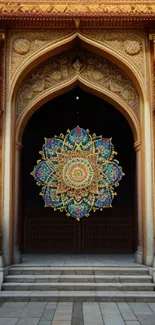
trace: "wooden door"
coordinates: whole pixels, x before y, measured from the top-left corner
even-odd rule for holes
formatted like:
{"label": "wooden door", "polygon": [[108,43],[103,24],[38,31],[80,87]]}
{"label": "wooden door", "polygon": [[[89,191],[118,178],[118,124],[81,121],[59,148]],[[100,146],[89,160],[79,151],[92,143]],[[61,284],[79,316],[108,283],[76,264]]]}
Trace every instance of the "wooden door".
{"label": "wooden door", "polygon": [[100,212],[93,213],[87,218],[82,218],[80,222],[73,218],[68,218],[63,214],[56,211],[52,213],[52,209],[45,209],[44,215],[34,214],[34,216],[30,215],[25,217],[24,252],[38,252],[61,253],[132,253],[134,249],[133,234],[134,227],[132,213],[128,209],[114,208],[110,208]]}

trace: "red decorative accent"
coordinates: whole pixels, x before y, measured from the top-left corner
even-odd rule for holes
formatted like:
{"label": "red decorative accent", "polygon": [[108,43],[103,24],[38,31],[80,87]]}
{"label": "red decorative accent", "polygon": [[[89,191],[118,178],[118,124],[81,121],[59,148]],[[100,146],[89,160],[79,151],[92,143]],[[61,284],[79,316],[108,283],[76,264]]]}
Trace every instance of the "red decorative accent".
{"label": "red decorative accent", "polygon": [[80,127],[77,126],[76,129],[76,131],[79,135],[81,132]]}

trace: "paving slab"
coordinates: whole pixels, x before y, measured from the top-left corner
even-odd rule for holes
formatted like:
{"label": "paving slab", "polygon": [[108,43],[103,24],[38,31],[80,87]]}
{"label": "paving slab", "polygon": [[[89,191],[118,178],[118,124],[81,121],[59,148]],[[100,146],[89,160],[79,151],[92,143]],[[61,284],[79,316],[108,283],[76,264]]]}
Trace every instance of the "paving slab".
{"label": "paving slab", "polygon": [[136,316],[141,325],[155,325],[155,314],[149,315],[151,314],[144,314],[146,315],[142,314],[144,315],[140,314],[137,314]]}
{"label": "paving slab", "polygon": [[120,311],[116,303],[112,302],[102,302],[104,303],[99,303],[102,315],[103,314],[120,314]]}
{"label": "paving slab", "polygon": [[73,305],[73,309],[72,318],[71,325],[84,325],[83,314],[83,310],[82,306],[83,307],[81,302],[75,302]]}
{"label": "paving slab", "polygon": [[39,318],[21,318],[17,323],[17,325],[38,325],[39,321]]}
{"label": "paving slab", "polygon": [[108,314],[104,314],[103,316],[104,324],[107,325],[117,325],[115,324],[120,325],[125,325],[125,323],[121,315],[114,314],[112,315]]}
{"label": "paving slab", "polygon": [[41,318],[41,320],[44,321],[52,321],[55,313],[55,309],[47,309],[42,313]]}
{"label": "paving slab", "polygon": [[52,322],[51,325],[71,325],[71,322],[69,321],[62,321],[56,320]]}
{"label": "paving slab", "polygon": [[39,321],[38,325],[51,325],[51,321]]}
{"label": "paving slab", "polygon": [[0,325],[16,325],[18,321],[18,318],[11,319],[9,318],[0,318]]}
{"label": "paving slab", "polygon": [[153,312],[147,303],[143,303],[135,302],[136,303],[132,302],[134,303],[129,303],[129,305],[134,313],[135,314],[153,314]]}
{"label": "paving slab", "polygon": [[126,321],[125,324],[128,325],[139,325],[141,324],[137,321]]}
{"label": "paving slab", "polygon": [[155,314],[155,303],[148,303],[148,305]]}
{"label": "paving slab", "polygon": [[21,309],[25,307],[28,303],[26,302],[4,302],[1,306],[1,308],[11,309],[14,308],[21,308]]}
{"label": "paving slab", "polygon": [[121,303],[117,303],[119,309],[124,320],[127,321],[132,321],[136,320],[136,317],[133,312],[128,303],[124,302],[119,302]]}

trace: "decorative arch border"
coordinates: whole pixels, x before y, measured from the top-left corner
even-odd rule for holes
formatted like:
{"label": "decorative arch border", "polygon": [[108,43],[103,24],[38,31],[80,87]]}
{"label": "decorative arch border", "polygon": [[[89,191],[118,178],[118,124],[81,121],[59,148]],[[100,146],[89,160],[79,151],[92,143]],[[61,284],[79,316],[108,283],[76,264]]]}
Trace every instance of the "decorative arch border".
{"label": "decorative arch border", "polygon": [[139,73],[138,69],[133,65],[132,65],[130,60],[128,60],[121,52],[121,54],[107,46],[107,44],[102,44],[96,40],[89,37],[82,33],[82,29],[81,31],[74,31],[70,34],[59,40],[53,43],[48,44],[34,53],[27,57],[23,63],[19,67],[16,72],[11,81],[10,88],[10,96],[12,97],[21,82],[28,73],[32,70],[32,66],[35,67],[46,59],[47,59],[51,56],[55,56],[57,54],[65,51],[73,46],[74,42],[77,38],[82,41],[82,45],[93,52],[97,53],[99,56],[104,57],[111,61],[113,63],[117,65],[127,74],[132,81],[141,97],[143,98],[144,94],[142,89],[144,88],[144,83],[143,79]]}
{"label": "decorative arch border", "polygon": [[66,92],[71,89],[76,85],[78,85],[82,88],[87,90],[89,92],[94,94],[99,97],[104,98],[108,102],[115,106],[126,118],[130,126],[133,133],[134,141],[134,146],[140,145],[140,127],[139,122],[132,110],[129,110],[128,105],[126,105],[119,99],[117,95],[99,87],[94,83],[89,82],[84,79],[81,76],[77,75],[67,81],[65,81],[59,85],[59,84],[54,87],[47,90],[46,92],[42,93],[31,101],[20,114],[17,119],[16,124],[16,133],[15,139],[16,143],[22,143],[22,135],[25,127],[29,119],[33,114],[36,110],[48,101]]}
{"label": "decorative arch border", "polygon": [[[74,35],[47,48],[29,60],[18,73],[12,83],[10,90],[10,95],[7,101],[6,110],[5,144],[5,155],[4,157],[6,164],[4,179],[4,192],[7,191],[8,196],[4,196],[4,238],[3,245],[6,265],[16,261],[16,250],[14,250],[14,246],[17,229],[14,229],[14,222],[18,213],[18,199],[17,186],[19,179],[19,165],[14,163],[17,162],[20,151],[21,145],[18,141],[20,138],[20,133],[29,116],[28,111],[32,113],[45,101],[50,98],[50,94],[46,94],[43,98],[40,98],[29,107],[24,113],[21,120],[15,126],[15,109],[16,95],[20,84],[25,75],[40,62],[44,61],[49,56],[62,51],[62,48],[70,47],[75,36]],[[140,97],[141,116],[140,117],[140,128],[132,115],[128,114],[131,128],[134,132],[135,142],[135,149],[138,154],[137,164],[138,180],[137,187],[138,191],[139,221],[138,219],[139,228],[138,233],[141,237],[140,241],[142,246],[138,253],[140,257],[137,261],[144,262],[145,265],[153,265],[154,247],[152,197],[152,189],[150,189],[149,183],[152,179],[151,166],[147,161],[151,161],[151,131],[150,110],[143,84],[136,70],[120,55],[116,55],[115,51],[110,50],[96,43],[92,44],[87,40],[87,41],[91,47],[92,45],[101,51],[102,55],[109,58],[130,76],[136,87]],[[101,91],[89,84],[85,84],[80,80],[78,80],[79,83],[99,94],[110,101],[114,103],[117,107],[124,115],[127,118],[125,107],[120,104],[118,99],[112,98],[110,100],[107,94],[101,94]],[[15,205],[12,195],[14,188],[15,190]],[[77,81],[76,79],[72,81],[72,85]],[[146,146],[149,142],[150,146]],[[68,88],[70,85],[66,85]],[[17,149],[15,153],[15,148]]]}

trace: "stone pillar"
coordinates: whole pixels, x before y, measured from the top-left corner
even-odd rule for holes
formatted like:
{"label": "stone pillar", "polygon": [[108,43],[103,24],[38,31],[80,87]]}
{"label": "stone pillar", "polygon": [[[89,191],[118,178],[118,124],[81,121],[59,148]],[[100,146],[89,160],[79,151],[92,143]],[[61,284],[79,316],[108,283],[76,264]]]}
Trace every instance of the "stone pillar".
{"label": "stone pillar", "polygon": [[144,220],[143,218],[144,226],[144,230],[143,228],[144,234],[145,247],[144,258],[144,263],[149,266],[153,266],[154,254],[154,233],[153,212],[153,180],[152,159],[152,141],[151,134],[152,136],[151,121],[151,114],[149,102],[145,101],[144,106],[144,117],[143,115],[144,121],[144,140],[143,138],[145,148],[144,157],[145,168],[144,173],[144,184],[141,185],[144,186],[145,194],[144,196],[146,201],[142,202],[144,206]]}
{"label": "stone pillar", "polygon": [[136,200],[137,206],[136,206],[137,224],[138,231],[137,236],[138,234],[137,249],[135,255],[135,261],[140,264],[142,264],[143,260],[143,256],[142,239],[142,192],[141,187],[142,189],[141,178],[141,151],[139,143],[138,145],[135,145],[136,159]]}
{"label": "stone pillar", "polygon": [[[2,191],[3,185],[3,170],[4,166],[3,162],[4,148],[3,144],[4,140],[3,141],[4,133],[4,116],[5,104],[4,100],[5,88],[5,81],[4,83],[5,77],[5,42],[4,44],[5,38],[5,33],[0,33],[0,90],[1,88],[0,97],[0,268],[4,267],[3,266],[2,244],[2,233],[3,221],[2,217],[3,201],[3,195]],[[1,284],[3,280],[3,273],[4,272],[0,271],[0,287],[1,289]]]}
{"label": "stone pillar", "polygon": [[0,274],[0,291],[1,289],[1,285],[3,281],[3,270],[2,272],[3,264],[3,254],[2,239],[3,219],[3,194],[2,189],[3,189],[4,169],[4,124],[5,112],[4,114],[5,108],[5,33],[0,32],[0,37],[0,269],[1,267]]}
{"label": "stone pillar", "polygon": [[22,259],[22,255],[20,249],[20,240],[19,236],[20,230],[20,218],[21,204],[20,206],[21,199],[20,195],[21,191],[20,192],[21,180],[21,158],[22,144],[20,143],[16,143],[15,146],[15,195],[14,214],[14,263],[17,264],[21,263]]}

